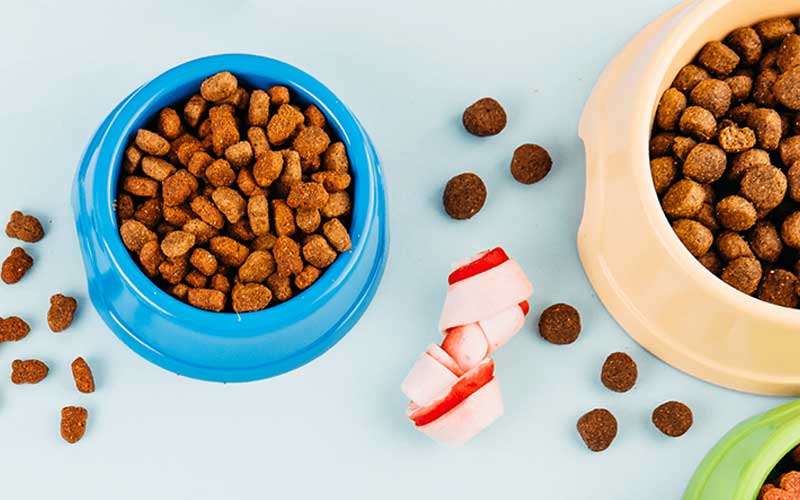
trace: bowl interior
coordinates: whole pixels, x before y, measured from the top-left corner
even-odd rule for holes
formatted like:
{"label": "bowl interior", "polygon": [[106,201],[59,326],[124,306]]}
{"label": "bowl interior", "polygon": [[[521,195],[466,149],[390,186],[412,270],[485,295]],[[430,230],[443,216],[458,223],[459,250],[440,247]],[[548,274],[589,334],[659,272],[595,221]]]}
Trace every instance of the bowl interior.
{"label": "bowl interior", "polygon": [[[375,178],[369,142],[362,128],[353,115],[333,93],[313,77],[288,64],[264,57],[240,54],[231,54],[206,57],[185,63],[164,73],[134,92],[110,126],[105,143],[99,154],[98,165],[109,170],[101,189],[95,191],[94,207],[99,237],[125,279],[137,293],[162,313],[199,325],[214,322],[226,321],[240,326],[244,323],[257,324],[268,332],[271,324],[282,324],[304,315],[337,291],[354,265],[364,246],[367,225],[375,209]],[[242,314],[209,312],[197,309],[178,300],[156,286],[138,267],[119,237],[114,205],[123,152],[131,138],[139,128],[146,126],[161,108],[173,105],[197,93],[200,85],[206,77],[223,70],[231,71],[248,87],[265,89],[278,84],[289,87],[298,103],[305,105],[313,103],[324,113],[330,126],[346,146],[353,176],[353,207],[350,230],[353,247],[334,262],[311,287],[286,302],[262,311]],[[236,329],[231,329],[230,336],[236,335]]]}

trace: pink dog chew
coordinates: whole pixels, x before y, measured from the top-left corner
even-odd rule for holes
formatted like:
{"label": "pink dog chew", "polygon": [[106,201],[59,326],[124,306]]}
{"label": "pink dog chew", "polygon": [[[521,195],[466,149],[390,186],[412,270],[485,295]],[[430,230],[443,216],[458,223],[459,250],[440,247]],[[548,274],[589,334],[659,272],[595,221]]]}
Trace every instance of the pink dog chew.
{"label": "pink dog chew", "polygon": [[442,344],[442,349],[446,351],[459,366],[463,371],[467,371],[478,365],[489,353],[489,345],[483,330],[478,323],[470,323],[470,324],[454,327],[448,331]]}
{"label": "pink dog chew", "polygon": [[[523,304],[512,306],[490,318],[477,322],[488,341],[488,355],[490,355],[496,350],[507,342],[520,331],[524,324],[527,310],[523,310]],[[525,309],[527,309],[527,303],[525,303]]]}
{"label": "pink dog chew", "polygon": [[428,405],[456,382],[458,377],[446,367],[426,353],[422,353],[401,385],[401,390],[411,401],[420,406]]}
{"label": "pink dog chew", "polygon": [[457,376],[463,375],[466,370],[462,370],[452,357],[437,344],[431,344],[426,351],[427,354],[447,368]]}

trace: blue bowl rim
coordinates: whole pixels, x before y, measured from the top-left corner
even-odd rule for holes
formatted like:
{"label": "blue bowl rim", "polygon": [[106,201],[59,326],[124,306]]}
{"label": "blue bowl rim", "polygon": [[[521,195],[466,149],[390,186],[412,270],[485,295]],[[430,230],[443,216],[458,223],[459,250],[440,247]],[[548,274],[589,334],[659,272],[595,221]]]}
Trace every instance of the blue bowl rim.
{"label": "blue bowl rim", "polygon": [[[241,338],[254,335],[261,335],[304,316],[329,300],[341,287],[364,251],[371,222],[376,215],[376,190],[383,188],[377,178],[375,162],[370,152],[371,142],[355,117],[336,95],[315,78],[296,67],[278,60],[250,54],[219,54],[192,60],[173,67],[136,90],[123,104],[110,123],[97,155],[97,166],[108,165],[109,174],[95,181],[102,183],[101,198],[96,201],[92,213],[99,243],[123,279],[135,294],[161,314],[178,320],[199,334]],[[262,311],[240,314],[203,311],[181,302],[158,287],[141,271],[121,241],[113,205],[117,192],[117,185],[123,153],[138,121],[152,118],[161,106],[154,105],[161,95],[174,91],[188,81],[200,81],[216,72],[229,70],[246,83],[249,75],[277,80],[300,95],[301,99],[319,107],[347,149],[354,178],[353,211],[350,230],[353,248],[335,261],[311,287],[287,301]]]}

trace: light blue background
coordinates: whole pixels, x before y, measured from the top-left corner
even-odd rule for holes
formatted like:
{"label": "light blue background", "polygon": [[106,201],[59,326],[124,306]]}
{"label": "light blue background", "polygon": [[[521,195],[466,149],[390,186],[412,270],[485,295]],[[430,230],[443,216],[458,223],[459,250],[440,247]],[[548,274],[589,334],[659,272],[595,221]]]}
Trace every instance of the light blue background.
{"label": "light blue background", "polygon": [[[576,133],[579,115],[596,77],[629,37],[673,3],[669,0],[467,2],[405,1],[380,6],[377,1],[308,1],[299,2],[207,1],[184,2],[5,2],[0,17],[0,151],[0,216],[19,208],[42,216],[48,232],[45,241],[29,247],[38,262],[22,284],[0,287],[0,316],[17,314],[30,319],[34,331],[22,343],[0,345],[0,496],[11,498],[153,499],[348,498],[449,498],[678,499],[706,450],[737,421],[783,402],[779,399],[745,395],[714,387],[679,373],[637,347],[606,313],[583,274],[574,245],[583,196],[583,150]],[[356,328],[334,349],[315,362],[280,378],[243,385],[217,385],[190,380],[162,371],[132,354],[112,336],[89,306],[67,197],[73,170],[94,128],[122,97],[163,70],[191,58],[219,52],[247,52],[279,58],[309,71],[336,92],[361,119],[382,155],[391,204],[392,252],[386,276],[373,304]],[[406,402],[398,386],[417,355],[439,337],[436,327],[450,263],[493,245],[503,245],[524,267],[536,287],[531,318],[522,333],[496,354],[497,372],[505,394],[506,416],[467,446],[456,451],[438,446],[414,430],[404,416]],[[449,177],[467,169],[482,175],[490,193],[484,211],[465,223],[449,220],[440,209],[441,189]],[[557,300],[573,303],[582,311],[584,331],[576,345],[550,346],[535,334],[535,319],[543,307]],[[484,94],[498,98],[509,112],[508,126],[500,136],[482,139],[469,136],[459,124],[463,108]],[[599,406],[610,408],[619,418],[620,433],[610,450],[600,454],[589,453],[573,429],[578,416]],[[514,147],[532,141],[548,147],[556,163],[550,175],[538,185],[524,186],[513,181],[507,167]],[[599,369],[607,353],[626,349],[639,363],[640,382],[629,394],[612,394],[599,383]],[[696,425],[680,440],[664,437],[649,423],[650,410],[667,399],[685,400],[694,409]],[[76,294],[83,306],[72,330],[51,335],[44,320],[50,294],[57,292]],[[58,435],[59,408],[78,403],[90,408],[89,430],[81,443],[68,447]],[[51,375],[38,386],[16,387],[7,378],[13,358],[40,357],[51,365]],[[82,354],[94,368],[99,390],[90,396],[74,391],[68,362]],[[4,257],[16,243],[0,237],[0,252]]]}

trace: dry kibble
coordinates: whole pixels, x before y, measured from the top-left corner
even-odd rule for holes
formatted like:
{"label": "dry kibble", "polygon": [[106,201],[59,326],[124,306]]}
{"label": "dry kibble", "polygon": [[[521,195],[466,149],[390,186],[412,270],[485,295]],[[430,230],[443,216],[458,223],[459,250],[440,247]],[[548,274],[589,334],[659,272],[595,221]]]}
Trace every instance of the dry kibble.
{"label": "dry kibble", "polygon": [[[519,182],[525,184],[533,184],[542,180],[550,171],[552,167],[552,160],[548,152],[541,146],[534,144],[524,144],[516,148],[513,155],[510,168],[512,176]],[[675,120],[677,123],[678,116]]]}
{"label": "dry kibble", "polygon": [[261,188],[257,184],[251,170],[247,167],[243,167],[238,172],[236,181],[236,185],[244,196],[249,197],[265,194],[265,191]]}
{"label": "dry kibble", "polygon": [[755,224],[757,217],[756,209],[752,203],[743,197],[735,195],[731,195],[720,200],[716,206],[716,213],[717,219],[723,227],[736,231],[744,231],[750,228]]}
{"label": "dry kibble", "polygon": [[220,229],[224,227],[225,223],[225,218],[221,211],[210,200],[204,196],[198,196],[192,200],[190,206],[193,212],[203,221],[213,228]]}
{"label": "dry kibble", "polygon": [[700,141],[709,141],[716,134],[717,124],[716,120],[711,112],[699,106],[688,106],[682,115],[679,122],[679,128],[682,133],[689,135]]}
{"label": "dry kibble", "polygon": [[579,434],[586,445],[591,451],[598,452],[602,451],[608,448],[616,437],[618,430],[617,420],[611,412],[606,409],[595,409],[580,417],[577,423],[577,429]]}
{"label": "dry kibble", "polygon": [[28,243],[35,243],[41,240],[44,236],[44,230],[41,224],[37,218],[31,215],[27,215],[19,211],[13,211],[6,226],[6,235],[11,238],[18,239]]}
{"label": "dry kibble", "polygon": [[230,186],[236,179],[236,174],[227,160],[223,159],[219,159],[212,162],[205,170],[205,177],[211,184],[217,187]]}
{"label": "dry kibble", "polygon": [[795,249],[800,249],[800,211],[796,211],[791,214],[783,221],[781,229],[781,237],[784,243],[788,246]]}
{"label": "dry kibble", "polygon": [[213,289],[192,288],[188,290],[187,301],[193,306],[207,311],[220,312],[225,309],[226,301],[226,295],[221,291]]}
{"label": "dry kibble", "polygon": [[738,124],[741,125],[747,124],[750,115],[757,107],[756,103],[750,102],[747,102],[734,106],[730,109],[727,116],[733,121]]}
{"label": "dry kibble", "polygon": [[15,342],[21,340],[27,336],[30,331],[30,327],[25,321],[20,318],[15,316],[4,318],[0,317],[0,343],[5,342]]}
{"label": "dry kibble", "polygon": [[190,127],[195,128],[199,125],[202,118],[205,114],[207,108],[207,104],[206,100],[202,98],[202,96],[196,94],[189,99],[184,107],[183,113],[184,115],[184,119]]}
{"label": "dry kibble", "polygon": [[245,141],[241,141],[228,147],[225,151],[225,157],[230,163],[232,165],[237,168],[241,168],[250,164],[254,157],[253,149],[249,142]]}
{"label": "dry kibble", "polygon": [[76,299],[60,294],[55,294],[50,299],[50,307],[47,315],[47,319],[49,327],[52,332],[61,332],[69,328],[73,322],[74,316],[78,306]]}
{"label": "dry kibble", "polygon": [[273,255],[267,251],[259,250],[261,251],[253,251],[247,258],[238,271],[238,277],[241,282],[246,283],[262,283],[272,274],[276,271],[276,264]]}
{"label": "dry kibble", "polygon": [[326,222],[323,226],[323,233],[331,245],[339,252],[344,252],[350,249],[352,245],[347,229],[344,226],[338,219],[334,218]]}
{"label": "dry kibble", "polygon": [[761,300],[785,307],[794,308],[798,306],[798,297],[797,293],[798,279],[792,272],[781,269],[774,269],[765,274],[759,290],[758,297]]}
{"label": "dry kibble", "polygon": [[747,65],[752,65],[758,62],[761,57],[763,46],[758,34],[752,27],[743,27],[733,31],[725,38],[725,44],[732,48],[740,57],[743,63]]}
{"label": "dry kibble", "polygon": [[327,204],[329,197],[328,193],[321,184],[314,182],[298,182],[291,186],[290,194],[286,199],[287,205],[292,208],[319,209],[323,208]]}
{"label": "dry kibble", "polygon": [[232,305],[234,312],[241,313],[260,311],[266,308],[269,304],[272,298],[272,293],[268,287],[258,283],[247,283],[243,284],[237,284],[233,287],[232,294]]}
{"label": "dry kibble", "polygon": [[184,277],[184,281],[189,287],[194,288],[205,288],[208,282],[208,278],[197,270],[192,270]]}
{"label": "dry kibble", "polygon": [[220,102],[231,97],[237,91],[238,85],[238,80],[231,72],[223,71],[212,76],[204,80],[200,88],[200,94],[205,100],[213,102]]}
{"label": "dry kibble", "polygon": [[800,161],[795,161],[787,171],[787,179],[789,196],[795,201],[800,201]]}
{"label": "dry kibble", "polygon": [[505,128],[507,121],[507,117],[505,111],[498,101],[489,97],[484,97],[471,105],[465,110],[462,116],[462,122],[466,130],[472,134],[481,137],[489,136],[498,134]]}
{"label": "dry kibble", "polygon": [[291,209],[284,200],[278,200],[272,200],[272,209],[275,225],[275,233],[280,237],[293,235],[296,231],[295,218]]}
{"label": "dry kibble", "polygon": [[123,222],[120,228],[120,234],[123,242],[127,249],[137,254],[146,243],[157,239],[156,234],[139,221],[131,219]]}
{"label": "dry kibble", "polygon": [[719,147],[715,145],[706,143],[701,143],[694,147],[685,159],[683,167],[683,174],[691,179],[704,184],[715,182],[723,175],[727,166],[727,158],[725,152]]}
{"label": "dry kibble", "polygon": [[652,421],[656,428],[666,435],[672,437],[678,437],[683,435],[690,429],[693,424],[693,416],[689,407],[682,403],[675,401],[670,401],[656,407],[652,414]]}
{"label": "dry kibble", "polygon": [[760,259],[764,261],[773,263],[778,260],[783,250],[783,243],[779,233],[774,224],[768,221],[760,221],[755,226],[750,237],[750,244],[755,255]]}
{"label": "dry kibble", "polygon": [[306,262],[318,268],[326,268],[334,262],[337,256],[336,251],[330,246],[328,242],[323,236],[314,234],[307,238],[302,248],[302,253]]}
{"label": "dry kibble", "polygon": [[209,251],[203,248],[195,248],[190,257],[190,263],[199,271],[206,276],[212,276],[217,272],[218,264],[216,257]]}
{"label": "dry kibble", "polygon": [[84,435],[86,430],[88,417],[88,412],[84,407],[68,406],[61,409],[61,415],[60,434],[65,441],[71,444],[77,443]]}
{"label": "dry kibble", "polygon": [[264,128],[260,127],[250,127],[247,131],[247,139],[253,149],[254,158],[259,158],[265,154],[265,153],[271,149]]}
{"label": "dry kibble", "polygon": [[754,131],[747,127],[741,128],[735,124],[724,128],[719,131],[718,142],[725,153],[741,153],[751,149],[756,145],[756,136]]}
{"label": "dry kibble", "polygon": [[286,301],[293,297],[293,293],[291,285],[291,280],[289,276],[283,276],[276,272],[268,278],[267,285],[273,293],[274,298],[281,302]]}
{"label": "dry kibble", "polygon": [[727,173],[727,178],[734,182],[740,182],[745,173],[752,168],[760,166],[771,166],[771,161],[769,153],[761,149],[751,149],[735,156]]}
{"label": "dry kibble", "polygon": [[777,66],[777,58],[778,48],[774,47],[766,51],[763,55],[762,59],[759,63],[758,67],[762,70],[769,69],[775,69]]}
{"label": "dry kibble", "polygon": [[150,178],[135,176],[128,176],[123,179],[122,188],[125,191],[135,196],[151,198],[157,196],[159,188],[158,182]]}
{"label": "dry kibble", "polygon": [[300,273],[304,267],[299,244],[292,239],[286,236],[280,236],[276,241],[272,250],[277,267],[277,274],[283,277],[286,277]]}
{"label": "dry kibble", "polygon": [[144,224],[149,228],[154,228],[161,222],[162,216],[162,209],[160,201],[156,199],[149,199],[140,204],[134,213],[134,219],[135,219]]}
{"label": "dry kibble", "polygon": [[687,98],[682,92],[674,88],[670,88],[665,91],[657,108],[655,122],[660,129],[671,131],[676,129],[680,118],[687,106]]}
{"label": "dry kibble", "polygon": [[778,206],[783,200],[787,191],[788,183],[787,178],[781,170],[772,166],[766,167],[756,167],[747,171],[743,177],[741,183],[741,194],[753,203],[754,207],[761,212],[767,212]]}
{"label": "dry kibble", "polygon": [[720,234],[716,240],[716,244],[719,255],[726,261],[731,261],[741,257],[755,257],[750,246],[743,236],[735,232],[727,231]]}
{"label": "dry kibble", "polygon": [[95,390],[95,384],[93,375],[91,369],[86,361],[81,357],[77,357],[71,364],[71,368],[75,384],[78,391],[82,393],[93,393]]}
{"label": "dry kibble", "polygon": [[795,135],[781,140],[779,147],[779,152],[783,165],[790,167],[800,159],[800,135]]}
{"label": "dry kibble", "polygon": [[250,98],[248,112],[248,124],[252,127],[264,127],[268,124],[270,100],[268,93],[263,90],[257,89],[251,93]]}
{"label": "dry kibble", "polygon": [[693,64],[690,64],[685,66],[679,71],[672,84],[673,87],[685,94],[691,92],[695,86],[705,79],[710,78],[709,73],[704,69]]}
{"label": "dry kibble", "polygon": [[746,75],[735,75],[725,79],[724,81],[730,89],[732,94],[732,103],[738,103],[743,101],[750,96],[753,88],[753,77]]}
{"label": "dry kibble", "polygon": [[164,281],[172,285],[176,285],[182,281],[189,271],[188,259],[184,257],[166,260],[161,263],[158,268],[158,271]]}
{"label": "dry kibble", "polygon": [[752,257],[740,257],[729,262],[722,272],[722,278],[725,282],[744,293],[750,295],[756,291],[762,275],[762,267],[758,260]]}
{"label": "dry kibble", "polygon": [[178,137],[182,132],[182,128],[181,119],[175,109],[167,107],[161,110],[158,115],[158,133],[170,141]]}
{"label": "dry kibble", "polygon": [[662,201],[662,207],[667,215],[674,218],[689,218],[694,216],[701,208],[705,199],[705,191],[701,184],[688,179],[682,179],[669,188]]}
{"label": "dry kibble", "polygon": [[228,237],[222,236],[212,237],[209,243],[209,249],[224,265],[240,267],[245,261],[249,254],[248,248],[236,241]]}
{"label": "dry kibble", "polygon": [[172,259],[184,256],[194,247],[196,240],[195,234],[183,231],[173,231],[164,238],[161,243],[161,249],[166,257]]}
{"label": "dry kibble", "polygon": [[[481,178],[475,174],[471,173],[464,173],[451,178],[446,185],[443,195],[443,202],[445,210],[449,216],[454,219],[461,220],[469,219],[477,213],[484,205],[487,195],[486,188]],[[337,217],[343,214],[337,214],[335,215],[326,215],[326,217]],[[329,201],[334,199],[334,195],[332,195]]]}
{"label": "dry kibble", "polygon": [[183,203],[195,192],[199,189],[199,184],[197,178],[184,169],[177,171],[163,181],[163,186],[162,191],[164,206],[176,206]]}
{"label": "dry kibble", "polygon": [[691,137],[676,136],[673,141],[672,150],[673,154],[681,161],[685,161],[686,158],[691,151],[699,143]]}
{"label": "dry kibble", "polygon": [[122,169],[125,173],[129,174],[133,174],[138,168],[143,155],[141,151],[134,145],[130,145],[125,151],[123,156],[122,165]]}
{"label": "dry kibble", "polygon": [[46,363],[36,359],[22,360],[17,359],[12,362],[11,382],[17,385],[24,384],[37,384],[46,378],[49,372],[49,369]]}
{"label": "dry kibble", "polygon": [[276,113],[271,117],[267,126],[267,136],[270,144],[275,145],[280,145],[287,141],[295,132],[299,126],[303,124],[305,118],[301,112],[294,107],[288,104],[281,104]]}
{"label": "dry kibble", "polygon": [[773,109],[763,108],[759,108],[754,110],[749,114],[747,122],[748,126],[755,131],[759,147],[769,151],[776,149],[779,145],[782,135],[782,123],[780,115]]}
{"label": "dry kibble", "polygon": [[779,76],[775,70],[768,68],[766,68],[757,75],[753,83],[752,95],[756,104],[763,107],[774,107],[776,103],[776,97],[773,91],[773,87]]}
{"label": "dry kibble", "polygon": [[323,156],[323,167],[325,170],[345,173],[349,170],[349,161],[345,147],[342,142],[334,142],[327,149]]}
{"label": "dry kibble", "polygon": [[[708,110],[718,119],[727,113],[732,101],[732,92],[729,86],[723,81],[711,78],[702,81],[690,92],[690,100],[693,105],[700,106]],[[676,124],[680,115],[679,111],[674,118]]]}
{"label": "dry kibble", "polygon": [[696,221],[687,219],[681,219],[673,222],[672,226],[674,231],[684,245],[694,256],[699,257],[707,253],[711,246],[714,239],[710,230],[702,224]]}
{"label": "dry kibble", "polygon": [[222,274],[215,274],[211,279],[210,283],[210,287],[215,290],[219,291],[226,295],[230,292],[231,288],[230,282],[227,277]]}
{"label": "dry kibble", "polygon": [[307,265],[300,273],[295,276],[294,282],[296,287],[301,291],[306,289],[312,285],[321,275],[322,271],[311,265]]}
{"label": "dry kibble", "polygon": [[800,110],[800,67],[795,67],[780,75],[773,87],[773,91],[778,102],[792,110]]}
{"label": "dry kibble", "polygon": [[183,226],[183,231],[188,232],[195,235],[197,245],[205,245],[210,239],[218,234],[216,229],[201,219],[192,219]]}
{"label": "dry kibble", "polygon": [[308,234],[313,233],[318,229],[321,222],[321,217],[318,209],[312,208],[298,208],[296,212],[295,221],[297,227],[303,232]]}
{"label": "dry kibble", "polygon": [[247,213],[251,229],[255,235],[263,235],[269,233],[270,229],[269,210],[269,205],[266,195],[260,194],[251,197],[248,201],[247,206]]}
{"label": "dry kibble", "polygon": [[700,209],[694,217],[694,220],[700,223],[707,228],[713,233],[721,229],[717,219],[714,205],[710,202],[704,202]]}
{"label": "dry kibble", "polygon": [[710,251],[697,259],[708,271],[717,276],[721,274],[723,266],[722,262],[718,255],[712,251]]}
{"label": "dry kibble", "polygon": [[135,213],[135,208],[133,199],[130,195],[126,194],[120,194],[117,198],[115,205],[115,209],[117,214],[118,219],[121,221],[132,218]]}
{"label": "dry kibble", "polygon": [[574,307],[563,303],[559,303],[550,306],[543,311],[539,320],[539,331],[541,336],[550,343],[560,345],[570,344],[576,341],[581,331],[581,322],[579,313]]}
{"label": "dry kibble", "polygon": [[[311,177],[312,181],[322,184],[326,191],[329,193],[337,192],[346,190],[351,185],[351,178],[350,174],[331,171],[320,171],[312,174]],[[288,168],[289,164],[288,161],[280,180],[282,184],[289,182],[289,187],[295,183],[300,181],[300,179],[294,180],[295,179],[283,180]]]}
{"label": "dry kibble", "polygon": [[662,132],[653,136],[650,141],[649,147],[649,151],[651,159],[655,159],[661,157],[669,155],[672,151],[673,144],[676,134],[672,132]]}
{"label": "dry kibble", "polygon": [[253,167],[253,175],[257,184],[262,187],[269,187],[274,181],[278,179],[282,172],[284,160],[282,153],[275,151],[267,151],[262,156],[258,157]]}
{"label": "dry kibble", "polygon": [[163,207],[162,214],[164,221],[173,226],[177,227],[181,227],[190,221],[194,216],[193,212],[187,207],[182,205],[175,207]]}
{"label": "dry kibble", "polygon": [[268,95],[273,105],[277,105],[279,106],[290,102],[290,93],[288,88],[284,86],[274,86],[267,90]]}
{"label": "dry kibble", "polygon": [[698,55],[697,59],[700,64],[712,73],[721,76],[727,76],[738,66],[740,59],[736,52],[722,42],[716,41],[712,41],[705,45]]}
{"label": "dry kibble", "polygon": [[227,187],[219,187],[213,192],[212,197],[213,202],[231,224],[235,224],[245,215],[247,208],[247,203],[237,190]]}
{"label": "dry kibble", "polygon": [[306,126],[319,127],[321,128],[326,126],[326,120],[324,115],[320,109],[313,104],[308,105],[304,112]]}
{"label": "dry kibble", "polygon": [[209,115],[211,131],[210,135],[212,148],[214,153],[217,157],[221,157],[226,149],[240,141],[240,136],[234,115],[233,108],[229,105],[221,105],[210,108]]}
{"label": "dry kibble", "polygon": [[627,392],[635,385],[638,375],[638,371],[637,366],[633,359],[627,354],[622,352],[616,352],[609,355],[602,366],[601,375],[601,380],[604,386],[613,391],[618,392]]}
{"label": "dry kibble", "polygon": [[795,32],[795,27],[793,22],[787,18],[773,18],[758,23],[753,27],[765,45],[769,46],[777,44],[787,35]]}
{"label": "dry kibble", "polygon": [[7,258],[3,261],[0,273],[0,277],[5,284],[14,284],[19,282],[31,268],[34,264],[34,260],[25,250],[20,247],[15,247]]}
{"label": "dry kibble", "polygon": [[263,250],[267,250],[271,251],[277,238],[276,236],[271,233],[266,233],[268,234],[261,235],[254,239],[250,247],[251,251]]}
{"label": "dry kibble", "polygon": [[330,144],[330,138],[322,128],[313,126],[309,126],[302,129],[297,135],[292,144],[294,150],[299,154],[302,161],[311,164],[316,167],[319,167],[321,163],[320,157],[327,149]]}
{"label": "dry kibble", "polygon": [[155,156],[165,156],[170,150],[170,143],[163,137],[151,131],[144,129],[138,129],[135,140],[136,146],[142,151],[147,154]]}
{"label": "dry kibble", "polygon": [[187,165],[187,170],[194,176],[199,179],[205,177],[206,170],[214,161],[213,157],[204,151],[197,151],[192,154]]}

